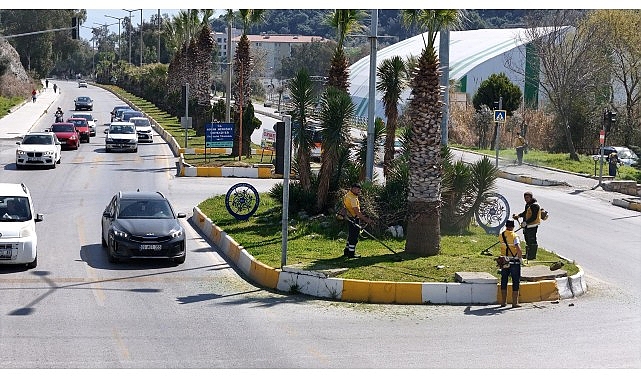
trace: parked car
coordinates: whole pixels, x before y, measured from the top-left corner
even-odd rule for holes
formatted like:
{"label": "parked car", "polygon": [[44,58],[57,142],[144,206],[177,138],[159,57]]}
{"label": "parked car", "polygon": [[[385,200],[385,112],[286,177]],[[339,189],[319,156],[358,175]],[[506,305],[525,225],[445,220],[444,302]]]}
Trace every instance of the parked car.
{"label": "parked car", "polygon": [[43,220],[42,214],[35,214],[32,198],[30,191],[24,183],[19,184],[11,183],[0,183],[0,264],[23,264],[30,268],[35,268],[37,265],[37,236],[34,224]]}
{"label": "parked car", "polygon": [[78,149],[80,145],[80,136],[73,123],[68,122],[66,123],[54,123],[50,128],[44,131],[53,132],[59,141],[62,148],[71,149]]}
{"label": "parked car", "polygon": [[131,107],[125,105],[123,106],[115,106],[111,113],[111,122],[117,121],[121,121],[120,118],[124,110],[132,110]]}
{"label": "parked car", "polygon": [[96,136],[96,125],[98,121],[94,119],[92,114],[91,113],[81,112],[74,112],[71,117],[74,118],[83,118],[87,120],[89,127],[90,133],[90,137],[92,137]]}
{"label": "parked car", "polygon": [[87,88],[87,82],[83,80],[80,80],[78,83],[78,87],[81,88]]}
{"label": "parked car", "polygon": [[66,121],[69,123],[73,123],[79,135],[80,142],[84,142],[89,143],[91,134],[90,133],[89,125],[86,119],[82,118],[70,118]]}
{"label": "parked car", "polygon": [[[637,165],[639,159],[637,155],[633,151],[627,147],[615,146],[607,146],[603,148],[603,159],[607,162],[610,154],[616,152],[620,162],[626,166],[630,166]],[[595,161],[599,161],[599,154],[592,156]]]}
{"label": "parked car", "polygon": [[114,195],[102,213],[101,232],[102,246],[107,248],[108,260],[113,263],[122,260],[141,258],[168,259],[178,264],[184,263],[186,256],[185,232],[178,219],[187,217],[185,213],[175,213],[170,203],[161,192],[130,191],[126,192],[121,191]]}
{"label": "parked car", "polygon": [[105,132],[107,135],[105,139],[105,148],[106,152],[119,151],[128,151],[137,152],[138,148],[138,141],[135,124],[128,122],[113,122]]}
{"label": "parked car", "polygon": [[53,132],[29,132],[23,137],[21,141],[17,142],[18,146],[16,150],[16,167],[19,169],[25,166],[48,166],[55,168],[56,164],[60,163],[61,157],[61,144]]}
{"label": "parked car", "polygon": [[86,96],[79,96],[81,97],[77,97],[74,101],[75,105],[75,111],[82,110],[87,110],[92,111],[93,109],[93,101],[90,97]]}
{"label": "parked car", "polygon": [[129,121],[130,118],[135,117],[145,117],[145,116],[142,112],[133,110],[124,110],[119,120],[124,122]]}
{"label": "parked car", "polygon": [[146,117],[133,117],[128,120],[136,126],[136,130],[138,135],[138,142],[153,142],[153,129],[150,120]]}

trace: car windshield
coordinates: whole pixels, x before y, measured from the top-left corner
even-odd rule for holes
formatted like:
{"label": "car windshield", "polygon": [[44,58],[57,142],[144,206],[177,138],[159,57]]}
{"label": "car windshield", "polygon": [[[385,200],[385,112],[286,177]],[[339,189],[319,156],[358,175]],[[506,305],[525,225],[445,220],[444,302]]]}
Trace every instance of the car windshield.
{"label": "car windshield", "polygon": [[135,134],[134,127],[130,125],[118,125],[116,126],[112,126],[110,130],[110,133],[117,134]]}
{"label": "car windshield", "polygon": [[119,116],[121,116],[124,112],[128,110],[129,109],[119,109],[116,111],[116,115]]}
{"label": "car windshield", "polygon": [[71,122],[77,127],[79,127],[86,126],[87,124],[86,120],[82,119],[83,120],[68,120]]}
{"label": "car windshield", "polygon": [[92,115],[90,114],[73,114],[73,117],[82,118],[88,121],[92,121],[93,119]]}
{"label": "car windshield", "polygon": [[75,127],[72,125],[53,125],[51,129],[53,133],[54,132],[71,132],[75,131]]}
{"label": "car windshield", "polygon": [[122,117],[123,121],[128,121],[130,118],[135,117],[139,117],[143,115],[139,112],[130,112],[126,111],[128,112],[123,112]]}
{"label": "car windshield", "polygon": [[53,140],[51,136],[45,135],[28,135],[30,136],[25,136],[21,144],[36,145],[51,145],[53,144]]}
{"label": "car windshield", "polygon": [[118,219],[174,219],[173,213],[169,205],[168,201],[160,199],[156,200],[128,199],[121,199],[120,208],[118,215]]}
{"label": "car windshield", "polygon": [[21,222],[31,220],[31,215],[29,201],[27,197],[9,196],[0,196],[0,223],[5,222]]}
{"label": "car windshield", "polygon": [[91,99],[88,97],[78,97],[77,100],[81,102],[89,102]]}
{"label": "car windshield", "polygon": [[629,149],[627,148],[622,149],[618,150],[617,154],[620,159],[635,159],[637,158],[636,154]]}
{"label": "car windshield", "polygon": [[133,118],[129,120],[132,122],[133,122],[136,127],[143,126],[151,126],[150,121],[147,119],[141,119]]}

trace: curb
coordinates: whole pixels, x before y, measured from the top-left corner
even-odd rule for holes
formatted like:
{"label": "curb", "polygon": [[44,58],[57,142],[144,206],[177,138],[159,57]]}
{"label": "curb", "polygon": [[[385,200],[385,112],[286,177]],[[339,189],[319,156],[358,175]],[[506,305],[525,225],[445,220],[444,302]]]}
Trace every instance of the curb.
{"label": "curb", "polygon": [[[321,298],[351,302],[385,304],[447,304],[451,305],[488,304],[497,304],[500,296],[500,284],[496,281],[480,281],[476,283],[395,282],[379,281],[355,280],[329,277],[323,273],[285,267],[281,269],[273,268],[258,261],[243,247],[205,215],[198,207],[194,207],[192,219],[197,228],[219,248],[225,256],[235,264],[250,280],[263,287],[287,293],[300,293]],[[575,297],[584,294],[587,290],[582,269],[578,274],[570,277],[521,284],[519,300],[523,302],[553,301]],[[508,284],[508,302],[511,302],[511,284]]]}
{"label": "curb", "polygon": [[641,212],[641,201],[634,199],[614,199],[611,204],[631,210],[637,211]]}
{"label": "curb", "polygon": [[498,177],[527,184],[543,186],[570,186],[566,182],[551,180],[535,178],[527,176],[511,174],[499,169],[498,172]]}

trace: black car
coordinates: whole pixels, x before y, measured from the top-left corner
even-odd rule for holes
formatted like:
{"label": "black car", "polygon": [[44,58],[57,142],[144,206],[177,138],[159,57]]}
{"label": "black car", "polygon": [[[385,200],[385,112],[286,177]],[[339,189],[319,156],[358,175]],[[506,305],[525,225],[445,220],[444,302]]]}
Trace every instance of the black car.
{"label": "black car", "polygon": [[168,259],[177,264],[181,264],[185,262],[186,255],[185,232],[178,219],[187,217],[185,213],[175,213],[170,203],[161,192],[143,192],[139,191],[118,192],[109,203],[102,214],[102,245],[107,248],[108,261],[113,263],[123,260],[142,258],[153,258]]}
{"label": "black car", "polygon": [[75,111],[84,110],[92,111],[93,109],[93,101],[90,97],[86,96],[79,96],[81,97],[77,97],[74,101],[75,105]]}
{"label": "black car", "polygon": [[119,106],[115,106],[111,112],[111,122],[115,121],[119,121],[117,118],[117,114],[123,110],[132,110],[130,106],[126,105],[117,105]]}
{"label": "black car", "polygon": [[142,112],[133,110],[125,110],[120,117],[120,121],[127,122],[130,118],[135,117],[145,117],[145,116]]}

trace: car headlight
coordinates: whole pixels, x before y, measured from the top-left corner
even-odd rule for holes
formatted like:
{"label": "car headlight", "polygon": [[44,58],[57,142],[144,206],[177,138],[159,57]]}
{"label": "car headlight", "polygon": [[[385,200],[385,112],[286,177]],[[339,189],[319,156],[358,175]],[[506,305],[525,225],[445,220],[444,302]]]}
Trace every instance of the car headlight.
{"label": "car headlight", "polygon": [[54,155],[54,151],[47,151],[43,153],[45,154],[43,155]]}
{"label": "car headlight", "polygon": [[69,139],[71,140],[75,140],[77,138],[76,135],[72,135]]}
{"label": "car headlight", "polygon": [[116,237],[125,238],[129,237],[128,236],[128,233],[125,232],[117,229],[113,229],[113,232]]}
{"label": "car headlight", "polygon": [[26,154],[26,152],[22,150],[17,150],[16,153],[18,155],[22,155]]}
{"label": "car headlight", "polygon": [[29,227],[25,227],[20,230],[20,238],[27,238],[32,236],[33,232],[31,228]]}
{"label": "car headlight", "polygon": [[179,237],[183,235],[183,233],[182,229],[175,229],[171,231],[170,230],[169,236],[170,234],[171,238],[175,238]]}
{"label": "car headlight", "polygon": [[109,137],[106,138],[106,143],[112,143],[113,141],[113,139]]}

